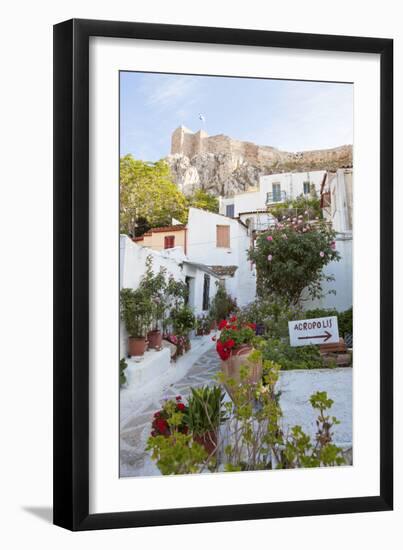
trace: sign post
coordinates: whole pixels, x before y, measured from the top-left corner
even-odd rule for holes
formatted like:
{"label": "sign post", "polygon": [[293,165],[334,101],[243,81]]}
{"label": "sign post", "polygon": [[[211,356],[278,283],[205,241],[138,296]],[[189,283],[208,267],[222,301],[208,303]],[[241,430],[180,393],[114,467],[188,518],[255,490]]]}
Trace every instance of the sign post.
{"label": "sign post", "polygon": [[339,343],[338,320],[336,316],[330,316],[332,317],[327,317],[312,319],[291,321],[288,323],[289,329],[290,345],[293,347],[309,345],[318,345],[328,343]]}

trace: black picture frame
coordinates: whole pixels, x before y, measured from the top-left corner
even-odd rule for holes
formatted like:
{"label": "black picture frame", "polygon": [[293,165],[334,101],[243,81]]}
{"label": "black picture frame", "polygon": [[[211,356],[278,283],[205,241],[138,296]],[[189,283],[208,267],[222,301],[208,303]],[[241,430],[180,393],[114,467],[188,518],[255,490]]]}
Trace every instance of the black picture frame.
{"label": "black picture frame", "polygon": [[[217,28],[73,19],[54,26],[54,524],[72,530],[85,530],[256,519],[391,510],[393,506],[393,198],[393,39],[321,35],[222,28]],[[301,49],[369,53],[380,54],[381,120],[380,124],[381,242],[380,277],[380,489],[379,494],[365,497],[172,509],[94,514],[89,513],[89,225],[89,38],[93,36]]]}

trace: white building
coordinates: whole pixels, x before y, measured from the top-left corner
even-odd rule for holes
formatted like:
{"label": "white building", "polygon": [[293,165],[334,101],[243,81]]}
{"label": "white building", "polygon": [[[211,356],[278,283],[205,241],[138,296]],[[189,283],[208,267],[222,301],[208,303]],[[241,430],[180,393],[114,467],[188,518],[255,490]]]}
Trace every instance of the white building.
{"label": "white building", "polygon": [[[324,298],[307,303],[306,307],[333,307],[341,311],[349,308],[352,304],[352,168],[338,170],[332,173],[324,170],[298,173],[286,173],[267,175],[260,178],[259,188],[235,195],[229,198],[220,198],[220,213],[240,220],[248,226],[251,231],[264,231],[276,221],[267,210],[272,205],[296,198],[301,195],[309,195],[314,188],[320,200],[325,220],[330,222],[337,233],[336,240],[336,247],[340,254],[341,258],[339,262],[333,262],[327,265],[324,270],[325,275],[334,275],[335,280],[324,284]],[[336,290],[336,294],[327,291]]]}
{"label": "white building", "polygon": [[326,175],[326,171],[322,170],[320,171],[315,171],[296,173],[284,173],[261,176],[258,188],[251,188],[248,192],[237,194],[229,198],[220,198],[220,213],[230,217],[238,218],[249,226],[253,230],[261,231],[266,229],[275,223],[275,219],[267,211],[267,207],[275,204],[294,199],[301,195],[309,195],[314,188],[319,195],[323,180]]}
{"label": "white building", "polygon": [[187,226],[171,233],[182,236],[176,240],[181,245],[154,250],[145,243],[165,242],[169,246],[174,242],[169,234],[171,228],[164,228],[163,233],[157,229],[157,236],[162,233],[165,239],[158,241],[152,237],[134,242],[124,234],[120,238],[120,288],[137,288],[145,272],[147,256],[152,255],[154,272],[162,266],[176,279],[186,282],[189,290],[189,305],[196,315],[207,312],[216,293],[218,284],[224,285],[228,293],[242,306],[254,300],[256,285],[255,269],[248,259],[248,252],[251,242],[247,227],[240,221],[196,208],[190,208]]}
{"label": "white building", "polygon": [[245,305],[254,300],[256,292],[256,276],[254,267],[248,259],[248,251],[251,246],[251,237],[245,224],[229,217],[190,207],[187,228],[187,256],[190,263],[207,266],[210,270],[221,278],[229,294],[236,299],[239,306]]}
{"label": "white building", "polygon": [[[336,235],[336,248],[340,254],[341,258],[339,262],[331,262],[324,268],[324,274],[334,276],[335,282],[324,283],[325,297],[310,303],[308,307],[318,307],[335,308],[340,311],[350,308],[353,304],[353,289],[352,285],[353,273],[353,174],[352,168],[342,168],[334,172],[327,172],[320,190],[320,196],[322,211],[325,219],[331,223]],[[326,292],[334,289],[336,294]]]}
{"label": "white building", "polygon": [[322,184],[320,192],[321,204],[323,214],[326,220],[331,222],[334,230],[346,236],[352,234],[353,218],[353,173],[352,168],[339,169],[335,172],[328,172]]}

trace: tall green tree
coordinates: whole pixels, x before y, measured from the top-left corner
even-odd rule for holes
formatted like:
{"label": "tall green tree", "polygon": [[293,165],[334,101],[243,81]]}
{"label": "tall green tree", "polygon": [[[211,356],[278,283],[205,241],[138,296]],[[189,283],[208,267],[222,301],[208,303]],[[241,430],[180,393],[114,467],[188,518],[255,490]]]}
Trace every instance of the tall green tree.
{"label": "tall green tree", "polygon": [[120,158],[120,232],[135,235],[138,222],[146,220],[151,228],[170,224],[172,216],[185,224],[187,216],[187,200],[171,180],[170,169],[166,162],[162,160],[152,163],[135,159],[130,154]]}
{"label": "tall green tree", "polygon": [[197,189],[188,199],[188,203],[189,207],[193,207],[205,210],[216,213],[218,213],[219,209],[219,203],[218,198],[202,189]]}

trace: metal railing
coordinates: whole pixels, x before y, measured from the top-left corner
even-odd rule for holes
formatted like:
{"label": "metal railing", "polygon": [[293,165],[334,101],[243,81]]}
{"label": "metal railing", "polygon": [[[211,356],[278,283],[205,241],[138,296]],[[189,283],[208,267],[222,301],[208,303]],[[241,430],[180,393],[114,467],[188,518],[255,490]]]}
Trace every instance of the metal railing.
{"label": "metal railing", "polygon": [[287,199],[287,195],[286,191],[275,191],[273,192],[268,192],[266,196],[266,204],[276,203],[285,201]]}

